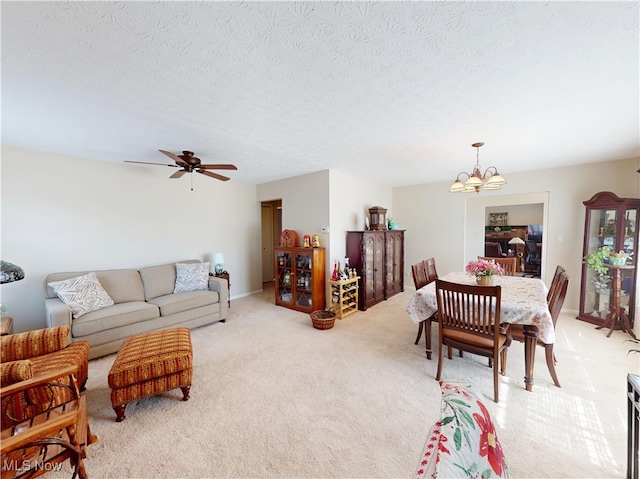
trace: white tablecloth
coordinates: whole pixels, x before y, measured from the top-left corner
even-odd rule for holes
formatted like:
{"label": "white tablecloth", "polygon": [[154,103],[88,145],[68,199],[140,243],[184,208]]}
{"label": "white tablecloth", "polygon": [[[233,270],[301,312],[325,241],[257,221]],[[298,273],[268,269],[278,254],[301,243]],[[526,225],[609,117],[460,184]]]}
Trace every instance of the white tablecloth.
{"label": "white tablecloth", "polygon": [[[501,322],[507,323],[528,324],[536,325],[539,330],[538,334],[541,341],[547,344],[555,343],[555,333],[553,324],[546,300],[547,288],[542,280],[535,278],[530,278],[507,276],[497,276],[494,284],[502,286],[501,297]],[[414,323],[418,323],[427,318],[437,311],[437,303],[434,281],[415,292],[406,308]],[[474,277],[464,272],[452,272],[439,279],[447,281],[465,284],[476,284]]]}

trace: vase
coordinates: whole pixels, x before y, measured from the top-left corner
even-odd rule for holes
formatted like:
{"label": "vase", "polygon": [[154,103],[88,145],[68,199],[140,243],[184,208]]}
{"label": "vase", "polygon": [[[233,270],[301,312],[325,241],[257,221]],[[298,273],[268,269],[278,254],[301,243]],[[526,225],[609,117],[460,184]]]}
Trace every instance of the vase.
{"label": "vase", "polygon": [[493,275],[490,275],[486,276],[476,276],[476,283],[481,286],[492,286],[494,283],[494,277]]}

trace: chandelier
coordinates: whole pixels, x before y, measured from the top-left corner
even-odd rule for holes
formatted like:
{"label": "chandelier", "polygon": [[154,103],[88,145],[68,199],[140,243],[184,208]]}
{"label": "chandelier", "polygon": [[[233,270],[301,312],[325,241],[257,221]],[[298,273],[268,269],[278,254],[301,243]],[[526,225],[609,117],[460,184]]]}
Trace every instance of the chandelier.
{"label": "chandelier", "polygon": [[[479,162],[479,148],[485,144],[482,142],[478,142],[470,145],[477,149],[476,164],[471,174],[464,172],[459,173],[455,181],[450,188],[449,192],[475,192],[479,193],[480,189],[487,190],[499,190],[503,184],[506,184],[506,180],[499,174],[496,167],[490,166],[482,174]],[[462,176],[467,178],[464,184],[461,180]]]}

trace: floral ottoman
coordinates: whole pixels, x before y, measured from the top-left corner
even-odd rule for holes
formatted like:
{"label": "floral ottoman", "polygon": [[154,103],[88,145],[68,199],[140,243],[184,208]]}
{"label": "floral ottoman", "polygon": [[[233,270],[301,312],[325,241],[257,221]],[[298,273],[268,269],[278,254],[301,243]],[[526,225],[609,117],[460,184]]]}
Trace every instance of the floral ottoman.
{"label": "floral ottoman", "polygon": [[130,402],[174,389],[181,388],[183,395],[183,401],[188,400],[192,378],[193,368],[193,357],[190,332],[189,328],[174,328],[133,336],[124,341],[108,374],[108,384],[111,389],[111,400],[113,408],[117,415],[116,422],[124,421],[126,405]]}
{"label": "floral ottoman", "polygon": [[502,449],[489,413],[485,406],[475,395],[470,383],[441,381],[440,385],[442,394],[441,417],[429,431],[415,475],[415,479],[452,478],[508,478],[508,473]]}

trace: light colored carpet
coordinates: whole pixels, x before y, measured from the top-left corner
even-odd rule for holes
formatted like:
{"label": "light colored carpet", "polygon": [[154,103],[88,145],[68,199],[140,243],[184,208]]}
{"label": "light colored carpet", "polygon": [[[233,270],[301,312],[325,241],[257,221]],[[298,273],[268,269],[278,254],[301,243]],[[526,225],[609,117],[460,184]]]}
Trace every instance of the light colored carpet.
{"label": "light colored carpet", "polygon": [[[428,429],[439,418],[440,392],[435,377],[438,359],[427,361],[423,344],[413,345],[417,329],[405,311],[412,289],[336,323],[332,330],[313,330],[309,315],[274,306],[271,289],[263,293],[233,301],[228,321],[193,330],[194,376],[190,400],[182,403],[180,390],[127,405],[125,421],[116,424],[106,377],[115,355],[90,361],[87,393],[91,428],[100,440],[89,447],[86,465],[90,478],[212,478],[412,478]],[[493,403],[492,373],[484,359],[469,354],[445,361],[443,378],[471,380],[493,416],[512,478],[561,478],[624,477],[626,469],[626,373],[639,371],[639,355],[627,355],[629,337],[616,330],[611,337],[568,315],[561,315],[558,328],[557,369],[563,388],[555,388],[547,371],[542,347],[537,349],[534,392],[525,392],[523,345],[515,342],[510,349],[507,376],[500,379],[500,404]]]}

